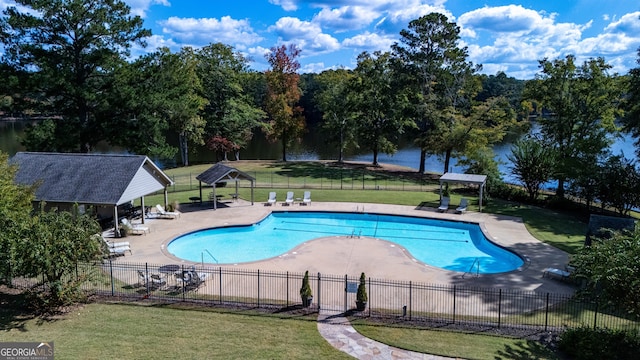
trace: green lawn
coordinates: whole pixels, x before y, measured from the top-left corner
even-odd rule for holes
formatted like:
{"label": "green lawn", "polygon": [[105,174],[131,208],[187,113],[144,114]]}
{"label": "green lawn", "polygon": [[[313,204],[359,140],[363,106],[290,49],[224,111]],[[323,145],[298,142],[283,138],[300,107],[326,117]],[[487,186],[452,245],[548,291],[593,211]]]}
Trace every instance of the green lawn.
{"label": "green lawn", "polygon": [[249,313],[224,313],[202,308],[193,309],[164,306],[151,306],[119,304],[103,304],[95,303],[83,306],[58,319],[24,319],[6,309],[0,309],[3,321],[0,325],[0,341],[54,341],[55,359],[280,359],[347,359],[351,357],[333,348],[319,333],[315,317],[279,318]]}

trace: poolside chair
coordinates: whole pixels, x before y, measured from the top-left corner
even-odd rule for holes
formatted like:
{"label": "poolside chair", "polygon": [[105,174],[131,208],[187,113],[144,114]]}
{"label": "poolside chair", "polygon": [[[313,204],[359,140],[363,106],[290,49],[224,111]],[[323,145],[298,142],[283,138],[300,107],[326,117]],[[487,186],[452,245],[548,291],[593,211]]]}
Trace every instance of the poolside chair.
{"label": "poolside chair", "polygon": [[442,197],[440,205],[438,208],[439,213],[440,212],[444,212],[448,211],[450,200],[450,198],[448,197]]}
{"label": "poolside chair", "polygon": [[304,191],[304,194],[303,199],[301,205],[303,204],[306,205],[310,205],[311,203],[311,195],[310,191]]}
{"label": "poolside chair", "polygon": [[571,274],[569,271],[567,271],[555,268],[545,268],[543,271],[543,277],[552,278],[560,280],[568,280]]}
{"label": "poolside chair", "polygon": [[160,217],[174,219],[179,217],[181,213],[177,212],[171,212],[165,211],[165,209],[159,204],[157,204],[156,207],[157,213],[158,213]]}
{"label": "poolside chair", "polygon": [[158,288],[166,285],[166,280],[162,278],[159,274],[151,274],[147,276],[147,273],[141,270],[138,270],[139,285],[151,288]]}
{"label": "poolside chair", "polygon": [[110,242],[105,239],[102,235],[96,234],[96,236],[99,236],[105,244],[110,256],[124,256],[127,251],[132,254],[129,242]]}
{"label": "poolside chair", "polygon": [[465,212],[466,212],[468,205],[468,200],[465,198],[461,198],[460,204],[459,205],[456,209],[456,213],[461,214]]}
{"label": "poolside chair", "polygon": [[149,227],[139,224],[134,224],[130,222],[127,218],[122,218],[121,221],[122,224],[128,227],[130,232],[135,234],[139,234],[141,233],[146,235],[147,232],[150,232]]}
{"label": "poolside chair", "polygon": [[294,200],[294,192],[292,191],[288,191],[286,196],[285,203],[284,201],[283,205],[289,205],[293,204]]}
{"label": "poolside chair", "polygon": [[272,205],[276,203],[276,192],[269,192],[269,196],[266,205]]}

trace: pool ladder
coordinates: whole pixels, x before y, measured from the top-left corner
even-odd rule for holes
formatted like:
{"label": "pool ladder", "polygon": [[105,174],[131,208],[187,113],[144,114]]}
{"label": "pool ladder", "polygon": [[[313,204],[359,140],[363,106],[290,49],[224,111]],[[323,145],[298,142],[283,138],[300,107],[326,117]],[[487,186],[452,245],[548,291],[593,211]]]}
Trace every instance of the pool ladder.
{"label": "pool ladder", "polygon": [[[352,235],[351,233],[350,238],[354,238],[356,236],[355,233],[356,229],[353,229],[352,231]],[[361,237],[362,229],[360,229],[358,233],[357,238],[360,238]]]}
{"label": "pool ladder", "polygon": [[[479,258],[475,258],[474,262],[473,262],[468,271],[463,274],[462,277],[463,279],[467,274],[471,274],[474,267],[475,265],[476,267],[476,277],[480,276],[479,275],[479,269],[480,263]],[[477,263],[477,267],[476,265]]]}
{"label": "pool ladder", "polygon": [[218,260],[213,256],[209,250],[205,249],[204,249],[201,254],[201,260],[204,267],[204,254],[205,252],[216,262],[214,263],[218,263]]}

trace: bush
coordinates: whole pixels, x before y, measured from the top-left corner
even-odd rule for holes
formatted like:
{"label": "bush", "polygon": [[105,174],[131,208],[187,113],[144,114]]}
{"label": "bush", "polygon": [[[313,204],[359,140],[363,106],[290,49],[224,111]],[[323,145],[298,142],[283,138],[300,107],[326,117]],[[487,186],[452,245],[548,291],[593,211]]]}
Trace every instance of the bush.
{"label": "bush", "polygon": [[589,360],[612,359],[636,359],[640,357],[640,337],[637,331],[624,332],[619,330],[599,329],[595,329],[584,327],[567,329],[560,337],[559,344],[559,349],[571,359]]}

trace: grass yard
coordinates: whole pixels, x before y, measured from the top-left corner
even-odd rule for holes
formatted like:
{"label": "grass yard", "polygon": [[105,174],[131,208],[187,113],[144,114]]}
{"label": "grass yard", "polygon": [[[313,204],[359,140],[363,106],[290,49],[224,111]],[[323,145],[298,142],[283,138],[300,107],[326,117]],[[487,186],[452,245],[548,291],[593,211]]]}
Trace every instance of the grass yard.
{"label": "grass yard", "polygon": [[203,308],[181,308],[173,306],[148,306],[133,304],[110,304],[95,303],[82,306],[57,319],[49,320],[22,318],[17,314],[8,314],[8,309],[1,310],[0,341],[54,341],[55,358],[60,359],[276,359],[296,359],[305,358],[328,359],[347,359],[352,358],[332,347],[319,333],[314,316],[291,319],[252,314],[216,312]]}

